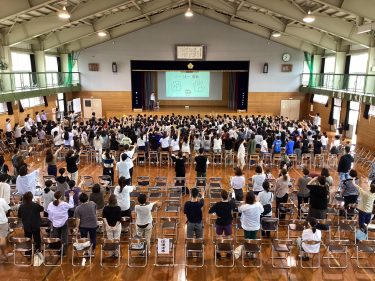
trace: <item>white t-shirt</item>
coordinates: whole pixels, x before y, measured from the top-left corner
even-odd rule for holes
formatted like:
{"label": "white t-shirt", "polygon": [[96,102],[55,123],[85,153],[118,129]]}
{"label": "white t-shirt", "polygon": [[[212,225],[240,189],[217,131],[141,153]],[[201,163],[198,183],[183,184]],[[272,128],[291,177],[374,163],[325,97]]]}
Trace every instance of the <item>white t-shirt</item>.
{"label": "white t-shirt", "polygon": [[328,138],[327,138],[324,136],[321,137],[321,142],[323,146],[326,146],[328,143]]}
{"label": "white t-shirt", "polygon": [[130,207],[130,194],[134,189],[134,187],[132,186],[125,186],[122,191],[121,193],[120,191],[120,186],[116,186],[114,193],[115,197],[116,195],[118,206],[120,206],[121,210],[125,211],[129,209]]}
{"label": "white t-shirt", "polygon": [[153,93],[151,93],[150,98],[151,101],[155,101],[155,94]]}
{"label": "white t-shirt", "polygon": [[10,191],[11,189],[9,184],[4,182],[0,182],[0,198],[3,198],[6,202],[8,205],[10,202]]}
{"label": "white t-shirt", "polygon": [[235,177],[231,177],[231,181],[230,184],[233,189],[242,189],[245,184],[245,177],[243,176],[233,176]]}
{"label": "white t-shirt", "polygon": [[321,125],[321,117],[319,116],[314,116],[313,123],[314,125],[319,126]]}
{"label": "white t-shirt", "polygon": [[262,140],[261,145],[261,152],[266,153],[268,152],[268,145],[266,140]]}
{"label": "white t-shirt", "polygon": [[[269,204],[271,204],[272,206],[272,202],[274,198],[274,197],[272,192],[267,192],[263,190],[259,193],[257,198],[258,200],[262,205],[263,206]],[[267,214],[264,215],[266,216],[272,216],[272,210]]]}
{"label": "white t-shirt", "polygon": [[241,205],[238,209],[239,212],[242,213],[241,218],[241,225],[244,230],[248,231],[252,231],[259,230],[260,228],[260,217],[261,215],[264,211],[262,204],[260,202],[256,202],[252,205],[248,204]]}
{"label": "white t-shirt", "polygon": [[223,139],[219,138],[220,139],[214,138],[213,143],[213,149],[217,150],[221,150],[222,146],[222,140]]}
{"label": "white t-shirt", "polygon": [[136,218],[136,224],[138,225],[142,225],[151,224],[152,222],[152,214],[151,212],[155,203],[151,203],[147,205],[137,205],[135,206]]}
{"label": "white t-shirt", "polygon": [[265,181],[266,177],[264,174],[257,174],[252,176],[253,188],[254,191],[256,192],[263,191],[263,182]]}
{"label": "white t-shirt", "polygon": [[[122,176],[126,178],[124,179],[130,179],[130,171],[129,171],[131,167],[131,162],[133,162],[128,158],[124,161],[121,161],[116,163],[116,169],[118,173],[118,178],[122,177]],[[130,162],[126,160],[130,160]]]}
{"label": "white t-shirt", "polygon": [[8,222],[8,218],[7,218],[6,214],[10,208],[9,206],[3,198],[0,198],[0,224],[4,224]]}
{"label": "white t-shirt", "polygon": [[179,142],[179,138],[175,139],[177,140],[172,139],[171,142],[170,147],[171,145],[172,151],[178,151],[180,149]]}
{"label": "white t-shirt", "polygon": [[162,148],[166,148],[169,147],[169,137],[165,137],[167,138],[161,138],[159,142],[160,142]]}
{"label": "white t-shirt", "polygon": [[[315,233],[313,233],[312,229],[304,229],[302,235],[302,241],[305,240],[321,241],[321,231],[317,229],[316,229]],[[310,253],[318,253],[320,249],[320,244],[310,245],[311,244],[306,244],[302,242],[302,247],[305,252]]]}

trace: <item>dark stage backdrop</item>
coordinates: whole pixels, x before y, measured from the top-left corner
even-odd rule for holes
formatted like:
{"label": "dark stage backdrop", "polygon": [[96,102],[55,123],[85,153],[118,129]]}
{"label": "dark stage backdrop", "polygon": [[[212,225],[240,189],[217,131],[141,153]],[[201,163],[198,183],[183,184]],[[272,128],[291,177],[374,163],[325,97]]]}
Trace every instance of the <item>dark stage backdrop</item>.
{"label": "dark stage backdrop", "polygon": [[249,71],[250,61],[147,61],[131,60],[131,67],[132,99],[132,105],[133,109],[147,108],[148,102],[148,97],[151,94],[145,91],[152,89],[155,85],[148,85],[150,72],[167,71],[213,71],[232,72],[231,80],[232,86],[229,93],[228,107],[234,110],[247,110],[248,91]]}

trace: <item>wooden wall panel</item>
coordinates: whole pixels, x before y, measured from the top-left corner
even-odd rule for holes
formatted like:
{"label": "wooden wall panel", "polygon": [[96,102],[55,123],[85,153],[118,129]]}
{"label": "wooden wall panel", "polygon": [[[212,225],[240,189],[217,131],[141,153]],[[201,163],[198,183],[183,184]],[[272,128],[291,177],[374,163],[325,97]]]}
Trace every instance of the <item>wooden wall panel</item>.
{"label": "wooden wall panel", "polygon": [[[103,116],[107,117],[114,116],[121,116],[125,114],[129,114],[132,113],[132,96],[130,91],[94,91],[96,92],[90,91],[85,91],[83,92],[75,93],[73,98],[94,98],[102,100],[102,107],[103,113],[102,111]],[[83,105],[82,101],[81,102]]]}
{"label": "wooden wall panel", "polygon": [[[375,141],[375,118],[373,117],[368,118],[370,119],[364,119],[362,111],[361,114],[358,124],[357,131],[357,144],[360,146],[364,146],[372,150],[375,150],[374,139]],[[364,106],[361,107],[364,108]]]}
{"label": "wooden wall panel", "polygon": [[248,113],[253,114],[261,114],[276,115],[280,115],[281,105],[281,100],[290,99],[297,99],[301,100],[300,105],[300,117],[305,116],[306,108],[306,102],[308,102],[308,98],[306,94],[303,94],[296,92],[287,93],[283,92],[250,92],[248,95]]}

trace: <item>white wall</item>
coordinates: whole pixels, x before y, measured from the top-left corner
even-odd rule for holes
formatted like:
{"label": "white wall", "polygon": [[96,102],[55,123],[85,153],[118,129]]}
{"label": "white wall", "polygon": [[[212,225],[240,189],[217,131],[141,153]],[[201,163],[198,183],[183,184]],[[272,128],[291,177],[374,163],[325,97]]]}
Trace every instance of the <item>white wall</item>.
{"label": "white wall", "polygon": [[[299,74],[303,71],[303,52],[265,39],[202,16],[195,14],[193,18],[188,19],[181,15],[105,43],[100,44],[82,51],[79,57],[79,68],[83,90],[98,91],[131,91],[130,60],[174,60],[174,44],[205,44],[207,48],[207,60],[250,60],[249,92],[292,92],[297,91],[300,84]],[[293,71],[289,73],[281,73],[282,55],[285,51],[290,53],[293,66]],[[100,64],[98,72],[88,72],[88,66],[90,62]],[[117,62],[119,72],[114,75],[110,69],[113,61]],[[268,74],[262,74],[263,65],[266,61],[270,65]]]}

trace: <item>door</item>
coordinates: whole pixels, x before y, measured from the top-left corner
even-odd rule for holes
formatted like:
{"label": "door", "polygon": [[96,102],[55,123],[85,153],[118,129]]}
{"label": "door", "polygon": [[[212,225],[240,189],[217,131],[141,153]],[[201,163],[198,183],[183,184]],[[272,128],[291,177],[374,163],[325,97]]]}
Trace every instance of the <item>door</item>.
{"label": "door", "polygon": [[281,106],[280,115],[286,117],[287,117],[291,120],[297,120],[299,119],[300,109],[300,100],[281,100]]}
{"label": "door", "polygon": [[100,99],[92,99],[92,112],[96,112],[95,113],[96,118],[102,118],[102,100]]}
{"label": "door", "polygon": [[85,119],[89,119],[92,117],[92,113],[95,112],[96,119],[97,118],[102,118],[102,103],[101,99],[83,99],[83,114]]}

